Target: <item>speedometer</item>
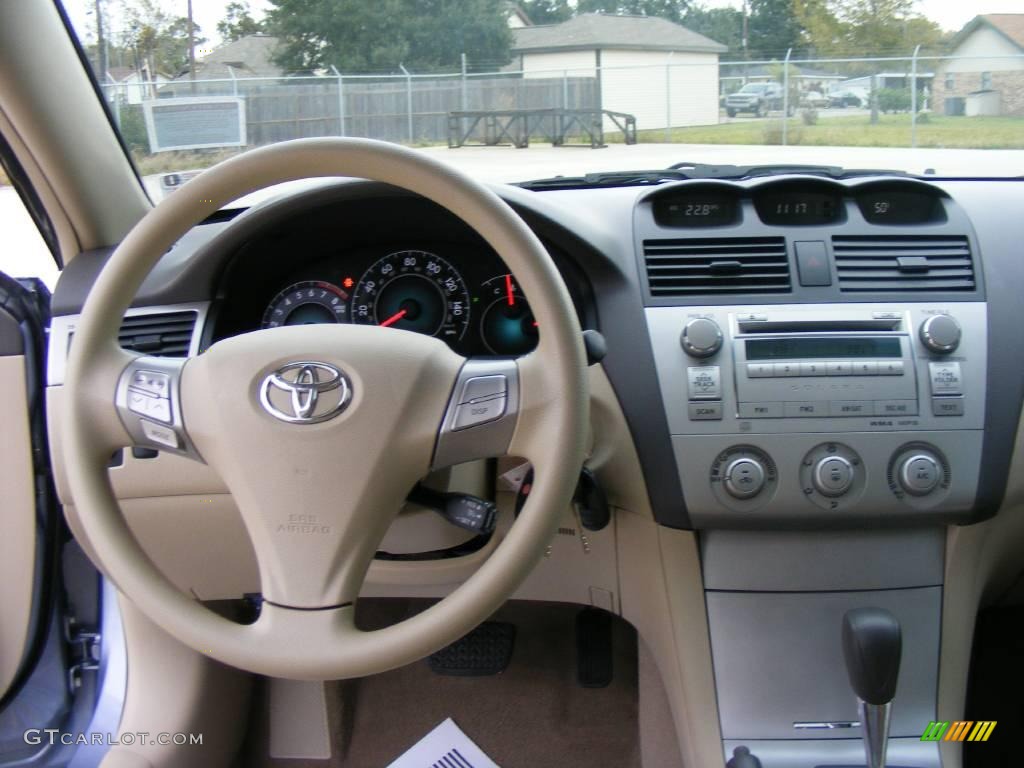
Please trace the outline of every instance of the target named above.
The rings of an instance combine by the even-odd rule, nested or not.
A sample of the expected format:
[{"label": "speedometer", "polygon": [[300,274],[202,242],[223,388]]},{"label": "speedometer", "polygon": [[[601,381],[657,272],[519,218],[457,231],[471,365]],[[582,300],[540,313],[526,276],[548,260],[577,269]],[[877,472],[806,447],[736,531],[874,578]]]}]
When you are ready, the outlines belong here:
[{"label": "speedometer", "polygon": [[392,327],[438,337],[447,342],[459,341],[469,325],[470,300],[463,277],[447,261],[432,253],[415,250],[405,250],[389,254],[376,262],[363,274],[353,292],[351,316],[354,323]]}]

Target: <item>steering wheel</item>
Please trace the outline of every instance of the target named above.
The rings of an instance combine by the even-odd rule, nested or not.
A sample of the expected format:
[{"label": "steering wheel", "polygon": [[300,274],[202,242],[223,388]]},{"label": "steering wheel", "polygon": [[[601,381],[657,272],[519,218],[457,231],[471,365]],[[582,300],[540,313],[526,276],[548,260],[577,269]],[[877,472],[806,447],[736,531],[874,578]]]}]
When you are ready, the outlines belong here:
[{"label": "steering wheel", "polygon": [[[149,618],[185,644],[224,663],[260,674],[297,679],[336,679],[375,674],[415,661],[458,639],[498,609],[536,564],[571,498],[583,458],[588,402],[581,332],[570,297],[548,254],[526,224],[491,190],[421,153],[371,140],[324,138],[287,142],[249,151],[205,171],[149,212],[114,251],[89,294],[74,334],[65,380],[60,425],[68,486],[84,533],[100,567]],[[344,324],[284,327],[256,331],[217,342],[202,354],[185,360],[138,356],[119,348],[116,338],[122,317],[152,266],[187,230],[233,199],[278,182],[325,176],[361,177],[407,189],[447,208],[487,240],[514,273],[527,295],[542,333],[535,351],[520,359],[462,358],[436,338],[393,329]],[[481,457],[505,455],[527,458],[537,468],[533,490],[509,534],[471,577],[428,610],[383,630],[363,631],[354,624],[355,602],[375,551],[413,485],[431,470]],[[113,450],[132,445],[160,448],[205,462],[217,471],[236,502],[257,556],[264,600],[258,620],[246,626],[220,617],[170,584],[141,549],[120,512],[105,468]]]}]

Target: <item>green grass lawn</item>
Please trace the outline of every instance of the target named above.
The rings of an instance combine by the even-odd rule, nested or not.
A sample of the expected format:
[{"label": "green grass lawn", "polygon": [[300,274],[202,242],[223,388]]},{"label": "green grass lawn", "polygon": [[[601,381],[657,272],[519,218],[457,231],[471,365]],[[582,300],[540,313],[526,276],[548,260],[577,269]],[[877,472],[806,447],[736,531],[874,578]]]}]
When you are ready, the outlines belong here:
[{"label": "green grass lawn", "polygon": [[[868,116],[860,116],[819,118],[816,125],[805,125],[799,116],[789,119],[788,143],[795,145],[830,146],[910,147],[910,116],[905,114],[880,116],[879,124],[871,125]],[[948,117],[930,115],[927,119],[919,118],[917,128],[917,146],[936,148],[1024,149],[1024,118],[1006,117]],[[781,119],[745,121],[741,119],[727,124],[672,129],[672,142],[698,144],[731,144],[746,145],[781,144]],[[666,140],[665,129],[638,131],[638,141],[646,143],[660,143]]]}]

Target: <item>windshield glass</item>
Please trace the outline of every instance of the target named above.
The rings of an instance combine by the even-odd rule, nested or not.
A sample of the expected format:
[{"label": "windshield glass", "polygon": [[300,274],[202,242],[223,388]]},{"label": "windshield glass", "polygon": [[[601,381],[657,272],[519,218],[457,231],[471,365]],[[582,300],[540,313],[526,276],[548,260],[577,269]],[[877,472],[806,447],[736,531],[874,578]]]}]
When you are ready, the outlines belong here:
[{"label": "windshield glass", "polygon": [[976,177],[1024,175],[1024,13],[1019,0],[981,0],[970,5],[950,0],[578,0],[186,0],[66,0],[65,7],[121,135],[151,193],[159,197],[205,167],[248,148],[296,138],[323,136],[368,137],[422,148],[487,180],[509,182],[602,171],[666,168],[681,161],[742,166],[811,164]]}]

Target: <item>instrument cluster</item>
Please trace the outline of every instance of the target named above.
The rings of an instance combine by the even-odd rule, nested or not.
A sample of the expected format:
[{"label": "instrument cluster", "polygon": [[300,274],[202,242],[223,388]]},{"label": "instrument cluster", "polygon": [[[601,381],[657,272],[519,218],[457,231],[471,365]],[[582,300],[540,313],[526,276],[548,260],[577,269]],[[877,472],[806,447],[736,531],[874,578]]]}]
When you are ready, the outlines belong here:
[{"label": "instrument cluster", "polygon": [[528,302],[511,273],[495,255],[464,244],[436,243],[414,248],[399,244],[361,248],[311,263],[287,275],[275,294],[266,297],[259,328],[326,323],[350,323],[382,326],[438,337],[461,355],[517,356],[530,352],[536,345],[539,331]]}]

